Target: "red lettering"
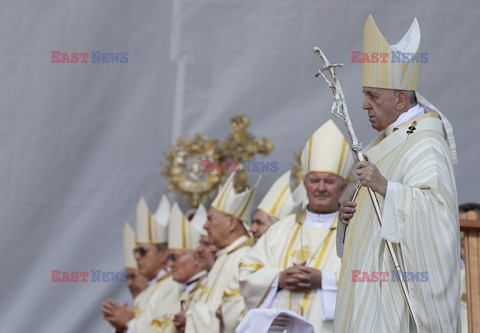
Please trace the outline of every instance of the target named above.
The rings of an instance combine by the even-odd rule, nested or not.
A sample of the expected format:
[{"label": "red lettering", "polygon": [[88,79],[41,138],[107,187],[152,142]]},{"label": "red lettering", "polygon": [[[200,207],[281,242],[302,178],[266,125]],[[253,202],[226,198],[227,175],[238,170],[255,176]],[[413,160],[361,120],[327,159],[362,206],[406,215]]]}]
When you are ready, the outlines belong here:
[{"label": "red lettering", "polygon": [[371,282],[378,282],[379,280],[379,272],[377,271],[373,271],[371,275]]},{"label": "red lettering", "polygon": [[204,172],[211,172],[209,166],[210,168],[211,162],[208,160],[201,160],[202,168],[201,166],[201,171]]},{"label": "red lettering", "polygon": [[79,273],[78,271],[74,271],[73,273],[72,271],[71,277],[71,281],[74,282],[79,282]]},{"label": "red lettering", "polygon": [[210,172],[220,172],[220,170],[218,162],[214,161],[211,163],[212,167],[210,170]]},{"label": "red lettering", "polygon": [[222,161],[224,162],[221,162],[221,167],[220,171],[223,172],[228,172],[229,170],[230,162],[226,161]]},{"label": "red lettering", "polygon": [[361,55],[362,55],[361,51],[351,51],[352,55],[352,59],[351,62],[354,63],[359,63],[363,62],[361,60]]},{"label": "red lettering", "polygon": [[71,281],[69,277],[69,273],[67,272],[62,272],[62,282],[71,282]]},{"label": "red lettering", "polygon": [[352,274],[352,278],[351,282],[360,282],[359,276],[361,272],[360,270],[352,270],[351,272]]},{"label": "red lettering", "polygon": [[75,52],[71,54],[71,62],[74,63],[78,63],[79,61],[79,56],[78,52]]},{"label": "red lettering", "polygon": [[89,276],[89,272],[80,272],[79,274],[82,278],[81,282],[87,282],[89,281],[85,278]]},{"label": "red lettering", "polygon": [[89,53],[80,53],[81,63],[88,63],[88,60],[87,60],[89,56]]},{"label": "red lettering", "polygon": [[62,280],[60,280],[59,276],[61,272],[60,270],[51,270],[52,275],[52,279],[51,282],[62,282]]},{"label": "red lettering", "polygon": [[380,272],[381,282],[388,282],[388,272]]},{"label": "red lettering", "polygon": [[380,53],[381,61],[381,63],[387,63],[388,61],[389,53]]},{"label": "red lettering", "polygon": [[371,54],[371,59],[369,60],[373,63],[378,63],[379,59],[379,55],[378,52],[375,52]]},{"label": "red lettering", "polygon": [[62,61],[60,62],[65,63],[70,63],[70,61],[68,53],[62,53]]},{"label": "red lettering", "polygon": [[371,63],[368,53],[363,53],[362,56],[362,63]]},{"label": "red lettering", "polygon": [[362,272],[362,280],[360,281],[364,282],[368,282],[369,280],[369,276],[368,272]]},{"label": "red lettering", "polygon": [[51,58],[51,63],[61,63],[61,61],[59,57],[61,54],[61,52],[59,51],[51,51],[52,59]]}]

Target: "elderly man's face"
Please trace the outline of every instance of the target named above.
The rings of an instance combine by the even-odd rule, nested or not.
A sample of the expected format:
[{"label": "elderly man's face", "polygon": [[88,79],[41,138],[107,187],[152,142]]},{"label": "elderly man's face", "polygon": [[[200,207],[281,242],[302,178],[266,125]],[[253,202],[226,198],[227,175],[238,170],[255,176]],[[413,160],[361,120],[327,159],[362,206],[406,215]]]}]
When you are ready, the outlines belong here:
[{"label": "elderly man's face", "polygon": [[229,236],[231,224],[231,217],[211,207],[208,212],[207,218],[207,222],[204,224],[204,228],[207,232],[211,243],[219,249],[226,248],[225,241]]},{"label": "elderly man's face", "polygon": [[134,250],[135,258],[137,262],[140,273],[146,277],[149,280],[153,279],[157,274],[166,261],[166,258],[168,254],[168,250],[167,249],[159,251],[154,244],[142,243],[138,243]]},{"label": "elderly man's face", "polygon": [[148,282],[147,278],[140,273],[138,269],[130,268],[126,268],[127,278],[127,285],[131,293],[133,298],[134,298],[143,290],[148,286]]},{"label": "elderly man's face", "polygon": [[317,213],[328,213],[338,210],[340,197],[346,188],[346,182],[338,176],[329,173],[321,172],[310,172],[305,176],[304,181],[305,188],[307,193],[307,197],[309,202],[308,207],[310,211]]},{"label": "elderly man's face", "polygon": [[396,121],[399,115],[398,111],[396,109],[396,104],[397,98],[396,94],[393,90],[367,87],[363,87],[362,91],[364,95],[363,109],[368,111],[369,120],[373,128],[380,132],[387,128],[388,126]]},{"label": "elderly man's face", "polygon": [[178,250],[171,250],[169,257],[169,264],[172,271],[172,278],[177,282],[181,283],[185,283],[192,277],[200,271],[198,262],[194,255],[194,251]]},{"label": "elderly man's face", "polygon": [[214,245],[210,243],[208,236],[201,236],[199,244],[196,250],[200,264],[202,268],[208,271],[212,268],[215,262],[216,258],[216,253],[218,250]]},{"label": "elderly man's face", "polygon": [[255,243],[257,242],[260,237],[264,234],[273,223],[272,222],[269,215],[264,212],[260,210],[256,210],[255,214],[253,216],[252,223],[250,227],[250,231],[253,233]]}]

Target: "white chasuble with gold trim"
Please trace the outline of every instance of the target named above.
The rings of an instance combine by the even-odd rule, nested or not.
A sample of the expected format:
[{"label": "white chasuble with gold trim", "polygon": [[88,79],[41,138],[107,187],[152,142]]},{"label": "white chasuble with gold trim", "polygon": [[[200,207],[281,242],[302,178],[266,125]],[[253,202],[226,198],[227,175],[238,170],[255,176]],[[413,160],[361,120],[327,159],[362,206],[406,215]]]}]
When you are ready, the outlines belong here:
[{"label": "white chasuble with gold trim", "polygon": [[[335,321],[335,332],[411,332],[412,326],[400,284],[392,275],[393,265],[383,239],[391,240],[402,269],[406,274],[401,278],[406,282],[419,332],[458,332],[460,328],[460,252],[457,195],[450,149],[444,138],[444,129],[440,119],[427,113],[404,124],[387,136],[383,133],[364,151],[371,162],[377,165],[380,172],[388,181],[386,197],[377,195],[382,213],[383,227],[379,226],[366,189],[362,187],[358,192],[355,201],[357,205],[355,214],[346,230],[338,295],[335,316],[342,319]],[[359,281],[352,271],[359,271],[363,274],[388,274],[388,278],[373,282]]]},{"label": "white chasuble with gold trim", "polygon": [[[315,332],[331,332],[337,286],[338,274],[340,270],[340,260],[336,254],[336,213],[329,215],[327,224],[320,227],[310,223],[304,223],[306,210],[304,210],[295,215],[291,215],[275,223],[259,240],[253,249],[241,260],[240,269],[240,285],[247,309],[262,307],[292,310],[306,319],[314,326]],[[285,269],[306,261],[306,266],[322,270],[322,289],[313,290],[307,293],[284,290],[278,290],[277,286],[279,274]]]}]

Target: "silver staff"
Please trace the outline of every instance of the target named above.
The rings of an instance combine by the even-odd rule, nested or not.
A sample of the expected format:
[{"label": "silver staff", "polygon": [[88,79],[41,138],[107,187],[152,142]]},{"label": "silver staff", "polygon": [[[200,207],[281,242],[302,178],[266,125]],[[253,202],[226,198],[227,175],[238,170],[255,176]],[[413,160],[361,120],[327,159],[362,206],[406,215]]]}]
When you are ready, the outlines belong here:
[{"label": "silver staff", "polygon": [[[339,118],[344,122],[352,142],[352,150],[355,154],[358,161],[364,161],[365,157],[361,151],[362,147],[355,134],[351,120],[348,111],[344,94],[340,82],[337,77],[335,71],[337,67],[343,67],[343,64],[331,64],[320,48],[314,47],[314,53],[322,59],[325,65],[315,76],[317,77],[320,75],[324,78],[334,94],[334,100],[331,112],[335,117]],[[413,313],[410,299],[406,284],[401,277],[402,277],[401,273],[402,271],[392,245],[390,241],[385,240],[390,256],[394,264],[400,282],[404,297],[406,301],[410,315],[415,326],[417,326]],[[380,225],[382,225],[381,211],[375,194],[371,188],[367,187],[368,193],[374,208],[375,213]],[[329,72],[332,82],[324,74],[325,71]]]}]

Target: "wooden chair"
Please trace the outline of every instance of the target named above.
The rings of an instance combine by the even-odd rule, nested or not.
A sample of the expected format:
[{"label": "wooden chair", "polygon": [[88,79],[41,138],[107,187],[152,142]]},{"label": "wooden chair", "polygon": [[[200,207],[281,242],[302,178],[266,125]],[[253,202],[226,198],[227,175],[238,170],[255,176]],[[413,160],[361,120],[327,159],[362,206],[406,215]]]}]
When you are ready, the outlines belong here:
[{"label": "wooden chair", "polygon": [[468,325],[468,333],[480,332],[480,236],[480,220],[476,220],[476,214],[473,210],[467,213],[467,219],[460,220],[460,230],[464,232],[464,244],[465,266],[467,301]]}]

